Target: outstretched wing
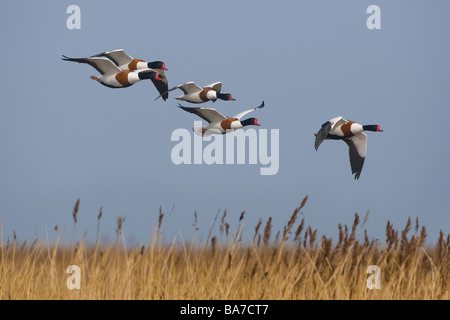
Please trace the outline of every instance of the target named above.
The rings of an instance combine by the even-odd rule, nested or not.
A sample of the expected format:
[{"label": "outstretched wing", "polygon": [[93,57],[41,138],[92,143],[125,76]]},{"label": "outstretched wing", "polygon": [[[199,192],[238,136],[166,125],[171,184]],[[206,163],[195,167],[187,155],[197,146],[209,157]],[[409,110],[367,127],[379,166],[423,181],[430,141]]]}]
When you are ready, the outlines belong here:
[{"label": "outstretched wing", "polygon": [[70,58],[63,55],[63,60],[65,61],[69,61],[88,64],[95,68],[97,71],[103,75],[108,74],[115,74],[121,72],[122,70],[115,65],[112,61],[108,59],[103,57],[81,58]]},{"label": "outstretched wing", "polygon": [[324,123],[318,133],[314,134],[316,135],[315,142],[315,149],[318,150],[319,146],[328,135],[332,127],[332,124],[329,122],[325,122],[327,123]]},{"label": "outstretched wing", "polygon": [[[162,96],[165,101],[164,97],[166,96],[166,100],[168,96],[168,92],[172,91],[176,89],[180,89],[186,94],[197,92],[200,92],[204,89],[200,87],[193,82],[186,82],[188,83],[181,84],[174,87],[170,89],[165,92],[163,92],[154,100],[156,100]],[[158,71],[162,69],[154,69]],[[165,74],[163,73],[162,74],[165,76]],[[163,71],[164,73],[164,70],[162,70]]]},{"label": "outstretched wing", "polygon": [[257,110],[263,108],[265,104],[264,101],[263,101],[261,105],[255,108],[244,111],[240,113],[233,117],[239,120],[241,118],[245,115],[255,110]]},{"label": "outstretched wing", "polygon": [[185,107],[180,104],[178,106],[185,111],[195,114],[201,118],[209,123],[210,123],[220,122],[225,120],[228,119],[216,110],[211,108],[186,107]]},{"label": "outstretched wing", "polygon": [[[168,97],[168,82],[163,71],[164,70],[158,69],[149,69],[145,71],[142,72],[158,72],[161,79],[162,80],[156,80],[158,79],[151,78],[153,84],[156,88],[165,101]],[[163,73],[160,73],[160,70],[163,72]]]},{"label": "outstretched wing", "polygon": [[207,88],[211,88],[216,91],[219,92],[221,91],[222,87],[222,83],[220,82],[217,82],[210,84],[204,87]]},{"label": "outstretched wing", "polygon": [[194,93],[196,92],[200,92],[204,89],[193,82],[188,82],[183,84],[182,84],[175,87],[180,89],[186,94]]},{"label": "outstretched wing", "polygon": [[133,61],[133,58],[128,55],[123,49],[116,49],[118,50],[107,51],[91,57],[105,57],[109,59],[114,62],[117,66],[121,66],[127,64],[128,64]]},{"label": "outstretched wing", "polygon": [[315,139],[315,148],[317,151],[319,147],[325,138],[327,137],[331,130],[334,126],[342,121],[346,122],[345,121],[342,117],[336,117],[324,123],[318,133],[315,134],[316,138]]},{"label": "outstretched wing", "polygon": [[[162,81],[158,81],[158,85],[155,84],[160,94],[161,95],[157,98],[162,97],[164,101],[167,100],[169,95],[168,94],[169,90],[168,89],[168,80],[166,76],[165,71],[162,69],[153,69],[159,73],[162,79]],[[156,97],[155,101],[157,99]]]},{"label": "outstretched wing", "polygon": [[364,163],[366,155],[367,149],[367,136],[365,133],[361,132],[349,138],[343,139],[349,147],[349,153],[350,161],[352,172],[352,174],[355,174],[355,179],[359,179]]}]

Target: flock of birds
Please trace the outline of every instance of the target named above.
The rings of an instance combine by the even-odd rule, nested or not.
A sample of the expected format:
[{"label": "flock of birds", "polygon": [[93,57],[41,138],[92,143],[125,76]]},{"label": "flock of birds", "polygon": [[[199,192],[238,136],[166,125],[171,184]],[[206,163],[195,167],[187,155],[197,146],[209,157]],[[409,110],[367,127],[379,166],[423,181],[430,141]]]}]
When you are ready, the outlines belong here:
[{"label": "flock of birds", "polygon": [[[112,88],[123,88],[128,87],[142,80],[151,80],[153,84],[160,94],[155,100],[161,97],[165,102],[168,98],[169,92],[178,89],[182,90],[184,94],[174,99],[198,104],[210,101],[214,102],[218,99],[226,101],[235,101],[231,94],[221,93],[222,83],[216,82],[204,87],[199,86],[193,82],[188,82],[169,89],[165,71],[168,71],[164,62],[160,61],[149,62],[131,57],[123,49],[118,49],[101,53],[87,58],[70,58],[63,55],[63,60],[88,64],[97,70],[102,75],[99,77],[92,74],[91,78],[103,85]],[[367,136],[363,131],[383,132],[378,125],[364,125],[337,117],[324,123],[319,131],[315,135],[315,149],[317,150],[324,140],[342,140],[348,144],[351,169],[355,179],[359,179],[364,163],[367,151]],[[256,118],[250,118],[241,121],[242,117],[251,112],[264,107],[264,100],[258,107],[243,111],[233,117],[226,117],[213,108],[191,107],[185,107],[178,103],[180,109],[196,115],[208,122],[207,126],[193,128],[194,132],[202,136],[207,136],[213,134],[222,134],[251,125],[260,126]]]}]

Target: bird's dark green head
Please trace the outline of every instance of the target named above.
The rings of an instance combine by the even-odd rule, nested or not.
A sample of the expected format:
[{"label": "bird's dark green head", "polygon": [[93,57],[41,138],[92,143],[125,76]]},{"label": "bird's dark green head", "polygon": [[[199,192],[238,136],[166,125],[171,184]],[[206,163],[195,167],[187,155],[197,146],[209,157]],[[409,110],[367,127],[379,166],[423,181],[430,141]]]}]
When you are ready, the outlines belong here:
[{"label": "bird's dark green head", "polygon": [[151,70],[145,70],[147,71],[142,71],[138,73],[138,76],[140,80],[148,79],[155,80],[162,80],[162,74],[161,76],[158,72]]},{"label": "bird's dark green head", "polygon": [[233,98],[231,94],[227,93],[222,93],[218,92],[217,94],[217,98],[223,100],[230,101],[234,101],[237,100]]},{"label": "bird's dark green head", "polygon": [[148,68],[155,69],[159,69],[166,70],[167,72],[168,68],[167,70],[165,63],[161,61],[154,61],[152,62],[148,62]]},{"label": "bird's dark green head", "polygon": [[260,124],[258,122],[257,118],[248,118],[248,119],[241,121],[242,126],[245,126],[243,127],[250,125],[260,126]]},{"label": "bird's dark green head", "polygon": [[363,127],[364,131],[370,131],[379,132],[383,132],[383,130],[381,130],[379,125],[364,125]]}]

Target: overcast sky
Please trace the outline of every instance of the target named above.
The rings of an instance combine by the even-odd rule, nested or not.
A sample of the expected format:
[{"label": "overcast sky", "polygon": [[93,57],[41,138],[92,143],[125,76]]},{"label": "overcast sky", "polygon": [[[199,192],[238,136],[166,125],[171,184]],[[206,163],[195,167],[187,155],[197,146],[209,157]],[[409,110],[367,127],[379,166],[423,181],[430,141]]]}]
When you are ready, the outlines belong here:
[{"label": "overcast sky", "polygon": [[[366,225],[370,237],[385,241],[385,226],[389,219],[399,229],[404,227],[409,216],[427,227],[430,241],[436,242],[439,230],[450,233],[450,151],[448,137],[450,66],[449,14],[450,1],[360,1],[234,1],[227,1],[29,1],[2,1],[0,13],[1,60],[2,64],[0,122],[0,218],[5,239],[16,232],[19,239],[46,238],[46,227],[52,239],[55,225],[71,234],[73,205],[80,198],[77,237],[86,231],[88,239],[95,241],[98,211],[102,206],[101,239],[115,240],[116,217],[125,215],[124,232],[129,242],[147,243],[157,219],[160,205],[165,214],[164,234],[169,242],[176,236],[189,240],[194,233],[193,214],[198,213],[199,237],[206,238],[218,210],[228,210],[227,220],[234,228],[242,211],[246,212],[244,222],[247,232],[251,235],[260,217],[264,222],[272,215],[275,230],[281,230],[303,198],[308,194],[309,200],[303,211],[306,222],[322,234],[335,237],[338,223],[351,224],[356,212],[363,216],[370,209],[369,220]],[[155,100],[159,94],[149,81],[140,82],[129,88],[111,89],[100,85],[88,77],[99,74],[91,66],[61,61],[61,55],[83,57],[118,48],[125,49],[131,56],[149,61],[163,60],[169,69],[166,73],[170,87],[192,80],[203,86],[221,80],[223,92],[232,94],[237,101],[206,103],[201,107],[214,107],[228,117],[257,106],[264,100],[266,107],[251,114],[262,126],[250,129],[277,129],[279,133],[279,169],[276,175],[260,175],[261,164],[174,165],[170,154],[177,143],[170,139],[175,129],[191,129],[200,118],[180,110],[174,97],[183,94],[180,90],[171,92],[167,101]],[[359,180],[354,180],[350,168],[347,145],[340,141],[326,141],[315,152],[313,135],[325,121],[338,116],[365,124],[379,124],[384,133],[369,132],[367,157]],[[81,8],[81,30],[67,29],[67,7],[75,4]],[[367,7],[375,4],[381,8],[381,30],[367,29]]]}]

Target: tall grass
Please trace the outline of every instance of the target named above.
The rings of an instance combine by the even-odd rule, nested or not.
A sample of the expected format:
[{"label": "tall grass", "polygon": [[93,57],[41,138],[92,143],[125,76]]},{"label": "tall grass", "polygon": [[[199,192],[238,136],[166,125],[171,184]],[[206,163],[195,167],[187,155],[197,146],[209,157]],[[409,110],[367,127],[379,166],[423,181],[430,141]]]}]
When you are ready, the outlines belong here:
[{"label": "tall grass", "polygon": [[[14,239],[5,241],[1,231],[0,238],[0,299],[351,299],[449,299],[450,236],[440,232],[434,245],[424,245],[427,235],[426,228],[416,219],[414,225],[409,218],[403,230],[396,230],[388,220],[386,228],[386,243],[370,240],[366,230],[363,237],[358,236],[367,220],[368,212],[360,224],[360,217],[356,213],[352,226],[338,224],[339,237],[336,241],[326,236],[318,237],[318,231],[306,225],[301,211],[308,201],[306,196],[296,209],[282,231],[274,231],[271,217],[265,223],[260,219],[251,234],[243,225],[244,211],[233,229],[227,221],[227,212],[223,211],[219,224],[219,234],[215,235],[212,226],[206,242],[199,242],[196,237],[187,242],[180,234],[180,244],[163,242],[162,222],[165,216],[161,209],[149,244],[126,249],[123,229],[124,217],[117,218],[117,240],[115,244],[103,245],[97,241],[95,246],[88,245],[84,236],[77,244],[73,238],[71,247],[60,245],[59,237],[51,244],[37,239],[32,243],[18,243],[14,232]],[[66,283],[69,276],[66,272],[68,265],[78,265],[81,271],[81,290],[69,290]],[[381,269],[381,289],[368,290],[367,285],[367,267],[375,264]],[[197,230],[197,214],[194,213],[193,227]],[[98,217],[98,231],[102,214],[101,208]],[[73,210],[78,212],[79,200]],[[77,220],[74,214],[74,231]]]}]

